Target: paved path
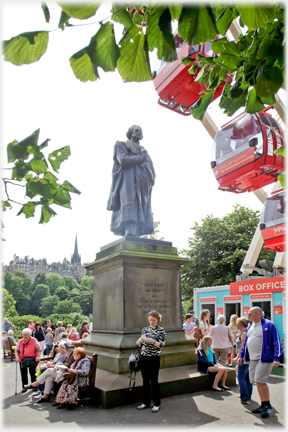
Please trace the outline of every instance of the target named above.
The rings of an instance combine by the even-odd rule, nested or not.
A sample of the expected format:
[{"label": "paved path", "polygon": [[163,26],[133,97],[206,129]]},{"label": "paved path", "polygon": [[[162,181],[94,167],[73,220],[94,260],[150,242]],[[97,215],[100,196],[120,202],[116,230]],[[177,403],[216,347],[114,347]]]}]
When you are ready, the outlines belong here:
[{"label": "paved path", "polygon": [[[250,405],[242,405],[237,397],[238,393],[238,386],[232,387],[232,390],[221,394],[211,391],[198,392],[181,396],[170,397],[162,400],[161,408],[158,413],[151,413],[150,410],[136,411],[136,404],[113,408],[107,410],[87,405],[83,407],[78,407],[71,412],[64,409],[58,410],[49,403],[37,404],[32,396],[32,391],[21,394],[21,378],[18,370],[18,378],[17,395],[15,395],[15,371],[16,363],[6,360],[4,361],[8,366],[2,369],[2,395],[3,399],[2,422],[5,429],[38,430],[46,429],[52,430],[69,429],[86,429],[92,426],[98,429],[114,429],[135,427],[142,429],[143,426],[152,427],[203,429],[210,430],[215,428],[236,429],[243,431],[245,427],[259,431],[263,428],[267,430],[277,427],[283,428],[285,423],[284,413],[286,381],[282,379],[270,378],[269,383],[271,401],[274,408],[268,419],[261,419],[260,415],[251,414],[251,410],[259,405],[259,397],[255,387]],[[127,379],[127,392],[128,390],[128,377]]]}]

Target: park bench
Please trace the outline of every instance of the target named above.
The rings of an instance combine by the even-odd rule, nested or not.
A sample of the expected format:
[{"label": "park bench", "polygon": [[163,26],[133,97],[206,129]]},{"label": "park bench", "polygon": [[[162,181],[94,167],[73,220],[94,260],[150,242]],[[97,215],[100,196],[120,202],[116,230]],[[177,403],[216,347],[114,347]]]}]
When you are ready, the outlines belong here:
[{"label": "park bench", "polygon": [[[3,353],[4,359],[10,356],[12,362],[15,357],[15,350],[13,350],[11,342],[9,337],[7,337],[7,341],[8,343],[5,347],[4,342],[2,338]],[[7,346],[8,344],[9,348]]]},{"label": "park bench", "polygon": [[[94,403],[95,383],[96,378],[97,360],[97,354],[93,354],[92,357],[87,356],[87,357],[91,362],[91,369],[89,373],[89,385],[83,388],[79,389],[78,394],[78,405],[82,405],[85,403],[90,403],[91,405]],[[63,378],[67,379],[69,384],[71,384],[72,383],[74,378],[75,378],[75,374],[71,373],[65,373]]]}]

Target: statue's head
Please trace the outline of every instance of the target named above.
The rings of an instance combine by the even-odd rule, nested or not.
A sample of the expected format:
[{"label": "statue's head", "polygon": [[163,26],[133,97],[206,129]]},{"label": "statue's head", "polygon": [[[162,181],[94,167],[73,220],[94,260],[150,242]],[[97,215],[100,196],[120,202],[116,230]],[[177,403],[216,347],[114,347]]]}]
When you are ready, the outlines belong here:
[{"label": "statue's head", "polygon": [[136,130],[140,130],[141,132],[141,136],[140,134],[139,140],[143,139],[142,127],[141,129],[141,127],[137,125],[134,125],[130,127],[127,132],[126,135],[129,140],[132,138],[133,131]]}]

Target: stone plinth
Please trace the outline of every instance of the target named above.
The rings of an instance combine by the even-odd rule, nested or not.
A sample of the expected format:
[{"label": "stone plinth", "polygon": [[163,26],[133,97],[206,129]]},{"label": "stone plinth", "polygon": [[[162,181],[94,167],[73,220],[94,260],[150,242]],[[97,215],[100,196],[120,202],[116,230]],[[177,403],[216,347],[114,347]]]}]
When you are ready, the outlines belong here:
[{"label": "stone plinth", "polygon": [[182,328],[182,319],[180,273],[181,266],[186,263],[187,259],[179,257],[176,248],[169,242],[131,237],[124,237],[104,247],[96,254],[96,261],[85,267],[94,272],[93,328],[92,334],[85,341],[84,345],[88,353],[98,353],[98,368],[117,374],[128,372],[127,362],[132,350],[136,345],[136,341],[140,335],[142,328],[148,324],[147,317],[150,310],[154,309],[162,314],[162,324],[166,333],[166,345],[161,354],[161,368],[176,367],[196,363],[197,359],[193,340],[187,340]]}]

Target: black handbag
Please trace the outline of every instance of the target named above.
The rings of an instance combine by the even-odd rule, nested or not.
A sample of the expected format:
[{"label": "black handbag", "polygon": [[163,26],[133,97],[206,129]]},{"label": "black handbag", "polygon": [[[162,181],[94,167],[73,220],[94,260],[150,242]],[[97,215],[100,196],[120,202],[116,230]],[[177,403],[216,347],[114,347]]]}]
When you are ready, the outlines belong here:
[{"label": "black handbag", "polygon": [[36,361],[34,357],[25,357],[27,358],[23,358],[21,362],[21,368],[27,367],[35,364],[36,366]]},{"label": "black handbag", "polygon": [[[129,379],[130,377],[129,386],[129,390],[133,390],[134,386],[135,388],[136,378],[136,372],[140,370],[141,368],[141,347],[139,347],[137,346],[129,357],[128,362],[128,366],[130,370],[130,374]],[[131,380],[135,381],[134,382],[132,388],[131,385]],[[132,375],[132,374],[134,371],[134,379]]]}]

